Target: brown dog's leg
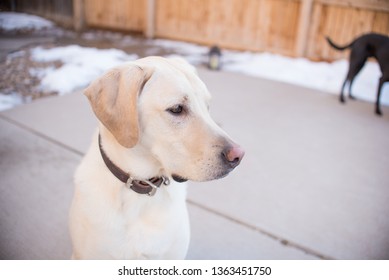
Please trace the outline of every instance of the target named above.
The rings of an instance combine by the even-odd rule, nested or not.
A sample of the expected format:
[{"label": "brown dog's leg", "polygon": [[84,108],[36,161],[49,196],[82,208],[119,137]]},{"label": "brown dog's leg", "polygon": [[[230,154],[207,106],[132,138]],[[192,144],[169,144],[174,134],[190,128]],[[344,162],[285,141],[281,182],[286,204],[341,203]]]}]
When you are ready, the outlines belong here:
[{"label": "brown dog's leg", "polygon": [[353,100],[355,100],[356,99],[352,93],[352,86],[354,79],[350,81],[349,84],[349,98]]},{"label": "brown dog's leg", "polygon": [[342,103],[345,103],[344,95],[344,91],[346,84],[348,80],[347,78],[346,78],[343,83],[341,90],[339,101]]},{"label": "brown dog's leg", "polygon": [[382,112],[380,106],[380,102],[381,90],[384,83],[384,82],[389,81],[389,78],[385,78],[383,75],[379,80],[379,84],[377,92],[377,95],[375,113],[380,116],[382,116]]}]

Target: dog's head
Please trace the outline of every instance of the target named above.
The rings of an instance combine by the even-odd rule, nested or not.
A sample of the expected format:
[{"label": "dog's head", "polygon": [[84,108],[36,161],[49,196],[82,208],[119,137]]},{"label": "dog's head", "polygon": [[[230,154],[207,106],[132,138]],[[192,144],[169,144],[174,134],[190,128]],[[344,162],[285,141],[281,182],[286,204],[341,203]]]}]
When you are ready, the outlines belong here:
[{"label": "dog's head", "polygon": [[167,59],[159,57],[149,57],[114,68],[92,83],[85,92],[97,117],[106,129],[110,131],[120,145],[128,149],[138,146],[144,147],[155,162],[159,163],[164,174],[172,177],[177,181],[191,180],[198,181],[210,180],[224,177],[239,164],[244,154],[243,150],[229,138],[223,130],[214,122],[209,113],[209,102],[211,97],[206,87],[197,75],[195,68],[181,59]]}]

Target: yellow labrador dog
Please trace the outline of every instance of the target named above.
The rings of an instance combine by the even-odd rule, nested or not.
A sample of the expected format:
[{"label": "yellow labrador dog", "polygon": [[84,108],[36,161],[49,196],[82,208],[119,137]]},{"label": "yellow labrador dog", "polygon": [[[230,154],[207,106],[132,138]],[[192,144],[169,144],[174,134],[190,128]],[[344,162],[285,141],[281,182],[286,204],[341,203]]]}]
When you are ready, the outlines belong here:
[{"label": "yellow labrador dog", "polygon": [[189,242],[189,224],[186,203],[186,187],[182,183],[187,180],[202,181],[217,179],[225,176],[239,164],[244,154],[243,150],[229,138],[226,134],[212,119],[208,111],[210,95],[206,87],[196,74],[196,69],[181,59],[169,59],[158,57],[148,57],[114,68],[92,83],[85,91],[93,110],[99,121],[100,125],[89,150],[77,170],[75,177],[76,188],[70,212],[70,229],[73,246],[73,259],[180,259],[185,258]]}]

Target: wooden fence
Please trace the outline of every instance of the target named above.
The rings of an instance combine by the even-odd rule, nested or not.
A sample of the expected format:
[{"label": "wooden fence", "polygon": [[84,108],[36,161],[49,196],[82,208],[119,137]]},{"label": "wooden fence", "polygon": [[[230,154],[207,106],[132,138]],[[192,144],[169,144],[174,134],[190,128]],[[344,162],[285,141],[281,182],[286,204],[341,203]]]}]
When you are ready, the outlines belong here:
[{"label": "wooden fence", "polygon": [[66,27],[73,27],[74,23],[73,12],[73,1],[55,0],[9,0],[4,2],[10,9],[23,12],[35,14],[44,17],[53,21]]},{"label": "wooden fence", "polygon": [[376,0],[366,1],[358,0],[350,1],[328,0],[320,0],[313,3],[312,8],[309,32],[307,37],[304,55],[310,58],[330,60],[345,57],[346,53],[336,51],[331,48],[324,41],[324,36],[329,36],[336,42],[340,44],[345,44],[351,42],[356,37],[362,34],[370,32],[375,32],[389,35],[389,0]]},{"label": "wooden fence", "polygon": [[182,1],[168,0],[158,0],[156,10],[156,36],[177,39],[181,39],[210,45],[217,44],[223,47],[244,50],[251,50],[255,51],[264,50],[290,55],[294,54],[293,47],[296,41],[300,1],[294,0],[284,1],[286,0],[229,0],[225,1],[215,0],[198,0],[190,1],[186,0]]},{"label": "wooden fence", "polygon": [[117,0],[113,1],[99,0],[84,0],[85,21],[88,26],[95,27],[111,28],[119,30],[138,31],[142,31],[145,29],[146,7],[147,2],[143,0]]},{"label": "wooden fence", "polygon": [[[78,29],[85,27],[107,28],[120,30],[141,32],[150,37],[155,37],[175,39],[210,45],[216,44],[222,47],[241,50],[260,51],[267,51],[290,56],[301,56],[316,60],[330,60],[345,57],[346,53],[332,50],[325,41],[325,36],[329,36],[337,43],[344,44],[349,42],[358,35],[369,32],[376,32],[389,35],[389,0],[110,0],[73,0],[74,20],[74,26]],[[30,0],[29,3],[40,2],[48,2],[44,0]],[[27,2],[22,0],[16,2]],[[62,2],[73,2],[62,0]]]},{"label": "wooden fence", "polygon": [[329,36],[336,42],[347,43],[360,34],[370,32],[376,32],[389,35],[389,0],[250,0],[156,0],[155,33],[157,37],[162,37],[195,42],[209,45],[217,44],[223,47],[243,50],[266,51],[292,56],[303,56],[317,60],[329,60],[343,57],[347,54],[332,50],[325,41],[325,36]]}]

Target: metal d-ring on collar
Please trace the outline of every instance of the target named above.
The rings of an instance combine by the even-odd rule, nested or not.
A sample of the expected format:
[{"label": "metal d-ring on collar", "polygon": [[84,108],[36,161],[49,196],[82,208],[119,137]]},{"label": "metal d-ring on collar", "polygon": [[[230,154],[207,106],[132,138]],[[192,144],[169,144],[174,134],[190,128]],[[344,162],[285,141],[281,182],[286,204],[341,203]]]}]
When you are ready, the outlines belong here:
[{"label": "metal d-ring on collar", "polygon": [[168,178],[164,177],[154,177],[148,180],[141,180],[143,181],[133,179],[130,175],[125,185],[127,188],[132,190],[140,194],[147,194],[150,196],[156,195],[155,194],[157,190],[162,184],[166,185],[166,186],[170,184],[170,180]]},{"label": "metal d-ring on collar", "polygon": [[104,151],[102,145],[101,136],[99,133],[98,139],[99,147],[102,158],[105,164],[112,174],[118,179],[124,183],[127,188],[132,190],[140,194],[146,194],[150,196],[154,195],[159,187],[163,184],[167,186],[170,184],[170,180],[166,177],[162,176],[163,177],[154,177],[150,179],[146,180],[137,180],[132,177],[126,172],[112,162],[109,158]]}]

